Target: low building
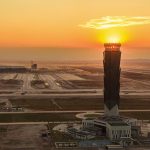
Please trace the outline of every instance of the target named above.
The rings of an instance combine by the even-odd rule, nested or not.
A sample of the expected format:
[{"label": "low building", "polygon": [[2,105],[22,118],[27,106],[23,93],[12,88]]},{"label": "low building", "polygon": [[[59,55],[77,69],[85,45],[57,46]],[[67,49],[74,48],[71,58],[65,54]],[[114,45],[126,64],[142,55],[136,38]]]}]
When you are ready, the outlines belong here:
[{"label": "low building", "polygon": [[67,148],[67,149],[70,148],[77,148],[78,147],[78,143],[76,142],[55,142],[55,147],[60,149]]},{"label": "low building", "polygon": [[126,123],[122,121],[110,121],[112,122],[107,122],[106,125],[106,136],[111,140],[113,140],[111,141],[116,140],[114,141],[119,140],[123,137],[131,138],[131,126]]},{"label": "low building", "polygon": [[87,128],[94,127],[94,124],[93,119],[87,118],[89,119],[86,119],[82,120],[82,124],[83,128]]},{"label": "low building", "polygon": [[138,120],[135,118],[126,117],[122,117],[122,118],[124,121],[125,122],[130,125],[133,126],[138,126]]},{"label": "low building", "polygon": [[141,134],[141,126],[131,126],[131,136],[134,138],[136,138],[140,136]]},{"label": "low building", "polygon": [[120,145],[106,145],[106,150],[124,150],[124,148]]},{"label": "low building", "polygon": [[78,139],[85,140],[94,138],[96,136],[92,133],[87,131],[81,130],[75,129],[77,128],[70,127],[68,128],[67,129],[67,133],[71,135],[73,138]]},{"label": "low building", "polygon": [[132,128],[131,124],[126,122],[126,120],[121,117],[103,117],[99,118],[91,120],[86,119],[82,121],[82,124],[83,128],[89,128],[93,127],[94,128],[98,128],[101,132],[98,134],[96,135],[106,136],[112,141],[118,141],[121,137],[130,138],[131,138],[131,126]]}]

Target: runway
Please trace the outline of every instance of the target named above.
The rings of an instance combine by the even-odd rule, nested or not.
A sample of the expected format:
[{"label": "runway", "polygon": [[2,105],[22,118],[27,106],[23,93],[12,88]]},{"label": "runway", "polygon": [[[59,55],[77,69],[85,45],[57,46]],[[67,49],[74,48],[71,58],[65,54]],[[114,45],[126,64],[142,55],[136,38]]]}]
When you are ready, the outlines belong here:
[{"label": "runway", "polygon": [[[27,93],[26,94],[22,94],[21,92],[13,90],[1,90],[0,93],[0,98],[33,98],[64,98],[79,97],[98,98],[102,98],[103,96],[103,90],[93,89],[77,89],[73,90],[63,90],[59,91],[53,90],[33,90],[27,91]],[[128,90],[124,90],[120,92],[120,96],[124,98],[130,98],[134,97],[141,98],[150,97],[150,90],[132,90],[134,91]],[[9,92],[11,93],[6,93]],[[4,93],[6,94],[3,94]]]},{"label": "runway", "polygon": [[[96,113],[104,113],[104,110],[74,110],[68,111],[64,110],[60,111],[29,111],[31,110],[24,112],[0,112],[0,114],[39,114],[37,113],[41,114],[45,114],[50,113],[54,114],[61,113],[83,113],[88,112],[93,113],[91,112]],[[150,112],[150,109],[138,109],[134,110],[128,109],[130,110],[119,110],[119,112]]]}]

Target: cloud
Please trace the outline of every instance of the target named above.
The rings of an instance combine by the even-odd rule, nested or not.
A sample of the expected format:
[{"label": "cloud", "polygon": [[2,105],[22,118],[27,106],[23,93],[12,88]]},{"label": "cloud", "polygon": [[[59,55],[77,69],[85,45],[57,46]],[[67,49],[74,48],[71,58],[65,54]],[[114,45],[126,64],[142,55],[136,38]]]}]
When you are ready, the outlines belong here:
[{"label": "cloud", "polygon": [[147,17],[145,16],[128,17],[126,17],[128,16],[104,16],[106,17],[102,17],[99,19],[92,19],[90,20],[86,23],[82,25],[78,25],[85,28],[91,28],[99,30],[101,29],[105,29],[117,27],[121,27],[134,26],[139,25],[150,24],[150,18],[148,15]]}]

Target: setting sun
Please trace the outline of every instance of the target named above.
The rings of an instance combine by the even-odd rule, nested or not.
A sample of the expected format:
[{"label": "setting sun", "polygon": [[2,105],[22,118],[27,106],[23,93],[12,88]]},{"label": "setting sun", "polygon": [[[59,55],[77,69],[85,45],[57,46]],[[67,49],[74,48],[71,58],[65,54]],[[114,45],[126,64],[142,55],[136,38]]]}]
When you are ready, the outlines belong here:
[{"label": "setting sun", "polygon": [[105,30],[101,31],[101,34],[99,35],[97,35],[98,41],[101,43],[125,43],[129,40],[128,33],[122,30],[118,30],[110,29],[109,30]]},{"label": "setting sun", "polygon": [[115,35],[113,36],[109,36],[107,40],[107,42],[112,43],[116,43],[121,42],[121,38],[119,36]]}]

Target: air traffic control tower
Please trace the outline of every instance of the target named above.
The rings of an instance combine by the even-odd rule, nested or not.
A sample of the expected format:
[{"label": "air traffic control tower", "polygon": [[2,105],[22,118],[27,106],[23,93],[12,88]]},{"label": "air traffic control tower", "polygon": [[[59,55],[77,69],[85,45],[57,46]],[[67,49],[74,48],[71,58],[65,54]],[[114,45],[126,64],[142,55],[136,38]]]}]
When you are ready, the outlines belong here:
[{"label": "air traffic control tower", "polygon": [[120,43],[106,43],[104,44],[105,50],[103,54],[104,54],[104,59],[103,63],[104,67],[104,113],[105,111],[104,116],[109,117],[114,117],[119,115],[119,111],[118,111],[120,99],[120,71],[121,71],[120,67],[121,53],[120,49],[121,45]]}]

